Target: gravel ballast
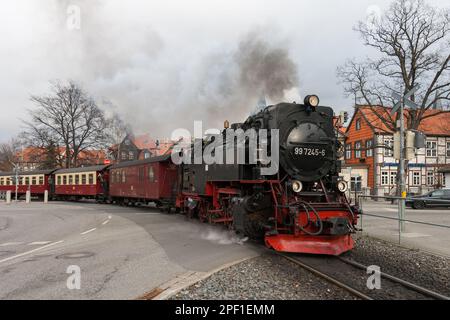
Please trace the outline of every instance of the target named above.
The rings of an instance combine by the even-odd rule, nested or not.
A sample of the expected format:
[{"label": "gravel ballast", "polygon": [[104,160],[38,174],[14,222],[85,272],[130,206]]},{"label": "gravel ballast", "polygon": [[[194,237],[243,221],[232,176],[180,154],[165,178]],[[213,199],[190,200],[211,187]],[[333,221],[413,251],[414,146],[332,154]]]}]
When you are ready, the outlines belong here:
[{"label": "gravel ballast", "polygon": [[353,299],[355,298],[343,290],[323,280],[300,268],[293,263],[283,258],[272,253],[266,253],[258,257],[243,262],[218,272],[214,274],[210,277],[180,292],[170,299],[202,300],[206,299],[221,300],[266,300],[270,299],[279,300],[298,300],[309,299],[313,300],[334,299]]},{"label": "gravel ballast", "polygon": [[[220,271],[171,297],[172,300],[204,300],[208,299],[217,300],[265,300],[269,299],[282,300],[351,300],[356,298],[343,290],[314,275],[282,257],[278,256],[271,252],[267,252],[258,257],[245,261]],[[446,295],[450,295],[449,281],[450,277],[449,273],[450,259],[433,255],[416,250],[407,249],[388,242],[363,236],[356,236],[357,243],[354,251],[342,255],[365,265],[379,265],[382,271]]]}]

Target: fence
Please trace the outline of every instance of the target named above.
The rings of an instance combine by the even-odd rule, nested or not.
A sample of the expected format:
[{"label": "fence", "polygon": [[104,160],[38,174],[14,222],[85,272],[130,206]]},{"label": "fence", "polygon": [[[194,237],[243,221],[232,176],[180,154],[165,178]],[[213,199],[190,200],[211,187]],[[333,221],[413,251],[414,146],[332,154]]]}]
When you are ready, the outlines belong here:
[{"label": "fence", "polygon": [[[360,208],[363,213],[361,214],[360,218],[361,230],[363,227],[363,216],[370,216],[383,219],[394,220],[398,221],[399,244],[401,243],[402,223],[405,222],[431,226],[433,227],[446,228],[450,229],[450,225],[446,225],[414,220],[406,219],[402,219],[400,216],[400,210],[398,213],[399,216],[397,218],[380,215],[365,213],[363,211],[363,201],[360,199],[369,198],[373,200],[383,199],[392,201],[393,200],[400,200],[408,201],[413,199],[393,196],[380,196],[364,195],[360,194],[357,198],[358,199],[357,204],[358,202]],[[442,200],[432,199],[420,198],[420,201],[426,202],[432,201],[438,203],[446,204],[450,205],[450,200]]]}]

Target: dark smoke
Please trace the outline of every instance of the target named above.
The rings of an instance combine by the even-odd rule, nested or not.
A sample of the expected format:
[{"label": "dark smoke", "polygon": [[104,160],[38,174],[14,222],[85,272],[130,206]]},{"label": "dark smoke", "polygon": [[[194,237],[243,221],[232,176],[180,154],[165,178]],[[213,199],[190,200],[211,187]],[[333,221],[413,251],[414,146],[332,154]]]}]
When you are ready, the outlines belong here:
[{"label": "dark smoke", "polygon": [[272,47],[269,42],[260,39],[256,33],[251,33],[245,40],[240,43],[238,51],[236,55],[236,61],[240,69],[240,82],[242,86],[249,94],[253,95],[263,92],[272,100],[276,101],[283,100],[286,91],[298,86],[298,80],[297,67],[290,57],[286,48],[282,48]]}]

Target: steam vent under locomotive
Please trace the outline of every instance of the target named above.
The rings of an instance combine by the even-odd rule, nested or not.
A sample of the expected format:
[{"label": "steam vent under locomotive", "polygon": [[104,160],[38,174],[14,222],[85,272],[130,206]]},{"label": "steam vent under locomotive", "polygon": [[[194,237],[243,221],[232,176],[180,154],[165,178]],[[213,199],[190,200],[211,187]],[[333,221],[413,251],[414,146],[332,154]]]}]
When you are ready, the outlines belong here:
[{"label": "steam vent under locomotive", "polygon": [[[269,133],[267,139],[269,145],[267,149],[271,151],[271,130],[278,129],[278,145],[275,153],[279,153],[279,168],[275,174],[263,175],[261,169],[268,165],[249,162],[249,137],[245,141],[245,164],[226,164],[227,149],[234,148],[234,157],[238,153],[235,140],[227,138],[228,126],[227,122],[222,133],[223,141],[219,148],[223,148],[224,164],[185,164],[180,167],[181,191],[177,198],[177,206],[191,216],[196,216],[203,221],[213,223],[222,223],[242,234],[250,237],[263,239],[267,246],[277,251],[337,255],[352,249],[354,244],[351,234],[355,232],[357,220],[358,209],[350,205],[345,195],[348,188],[346,182],[340,179],[339,174],[341,167],[338,152],[341,146],[337,138],[336,118],[332,108],[319,105],[319,99],[316,95],[306,96],[304,104],[284,103],[266,107],[248,118],[245,122],[231,125],[231,129],[241,129],[246,133],[250,128],[259,133],[263,128]],[[211,148],[211,144],[217,144],[217,136],[198,142],[203,151]]]}]

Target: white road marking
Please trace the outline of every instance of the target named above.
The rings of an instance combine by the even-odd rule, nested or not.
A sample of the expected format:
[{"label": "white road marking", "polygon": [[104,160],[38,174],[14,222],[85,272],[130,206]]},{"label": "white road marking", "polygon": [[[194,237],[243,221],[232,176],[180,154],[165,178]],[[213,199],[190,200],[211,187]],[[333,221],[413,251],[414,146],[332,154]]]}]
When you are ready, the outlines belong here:
[{"label": "white road marking", "polygon": [[399,209],[389,208],[383,208],[387,211],[392,212],[397,212],[398,210]]},{"label": "white road marking", "polygon": [[134,214],[139,215],[161,215],[161,213],[147,212],[137,212]]},{"label": "white road marking", "polygon": [[402,237],[409,238],[418,238],[427,237],[431,237],[431,235],[418,233],[402,233]]},{"label": "white road marking", "polygon": [[25,242],[8,242],[6,243],[0,244],[0,247],[11,246],[20,245],[24,243]]},{"label": "white road marking", "polygon": [[38,241],[30,243],[27,245],[45,245],[51,242],[52,241]]},{"label": "white road marking", "polygon": [[111,219],[113,217],[110,215],[108,215],[108,219]]},{"label": "white road marking", "polygon": [[102,224],[102,225],[106,225],[110,220],[105,220]]},{"label": "white road marking", "polygon": [[96,230],[98,228],[93,228],[91,229],[81,233],[79,234],[83,235],[87,234]]},{"label": "white road marking", "polygon": [[39,251],[61,243],[65,241],[62,240],[60,241],[51,243],[46,245],[29,251],[16,255],[0,260],[0,263],[6,262],[23,256]]}]

